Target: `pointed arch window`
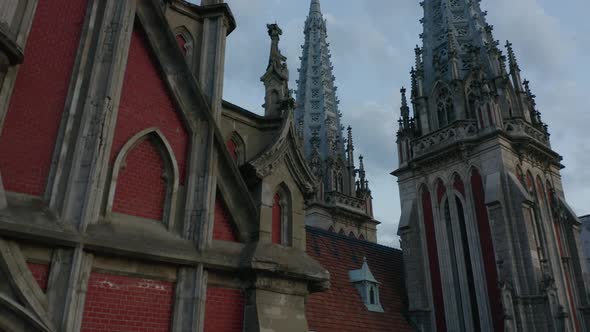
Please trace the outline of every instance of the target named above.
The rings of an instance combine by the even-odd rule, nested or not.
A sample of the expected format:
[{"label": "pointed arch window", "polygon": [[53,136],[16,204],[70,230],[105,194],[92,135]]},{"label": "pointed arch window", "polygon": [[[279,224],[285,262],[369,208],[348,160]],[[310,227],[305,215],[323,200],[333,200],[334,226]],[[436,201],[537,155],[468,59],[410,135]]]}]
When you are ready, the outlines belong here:
[{"label": "pointed arch window", "polygon": [[273,197],[271,235],[272,244],[279,244],[285,246],[292,246],[292,208],[290,191],[282,184]]},{"label": "pointed arch window", "polygon": [[229,139],[227,140],[226,145],[231,157],[236,163],[239,166],[244,164],[246,160],[245,151],[245,145],[243,140],[241,136],[237,132],[233,132]]},{"label": "pointed arch window", "polygon": [[436,107],[437,111],[438,124],[439,128],[445,127],[450,124],[456,120],[455,110],[453,101],[452,96],[448,88],[444,87],[445,88],[441,88],[437,96],[437,103]]},{"label": "pointed arch window", "polygon": [[192,35],[186,27],[182,26],[178,27],[174,30],[175,37],[179,47],[181,51],[187,60],[190,67],[191,63],[191,59],[193,58],[194,46],[194,39]]}]

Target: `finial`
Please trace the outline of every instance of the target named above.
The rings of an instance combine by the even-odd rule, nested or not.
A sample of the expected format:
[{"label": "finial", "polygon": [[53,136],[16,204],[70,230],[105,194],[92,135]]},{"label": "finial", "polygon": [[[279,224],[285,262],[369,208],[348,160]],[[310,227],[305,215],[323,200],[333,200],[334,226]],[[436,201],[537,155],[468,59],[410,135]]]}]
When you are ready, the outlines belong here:
[{"label": "finial", "polygon": [[400,90],[402,97],[402,107],[408,107],[406,93],[406,88],[404,87],[403,86]]},{"label": "finial", "polygon": [[513,70],[520,71],[519,65],[518,65],[517,61],[513,48],[512,49],[513,44],[508,41],[506,43],[506,47],[508,51],[508,56],[509,64],[511,71]]}]

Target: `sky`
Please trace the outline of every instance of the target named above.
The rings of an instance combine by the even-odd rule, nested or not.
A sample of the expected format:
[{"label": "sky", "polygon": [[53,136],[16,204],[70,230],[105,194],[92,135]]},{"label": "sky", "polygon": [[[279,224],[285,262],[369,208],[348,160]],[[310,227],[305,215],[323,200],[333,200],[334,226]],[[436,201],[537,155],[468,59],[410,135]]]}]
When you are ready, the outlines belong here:
[{"label": "sky", "polygon": [[[352,125],[355,138],[355,155],[365,155],[365,164],[374,198],[374,211],[376,219],[382,222],[377,232],[380,244],[399,247],[399,239],[396,235],[400,212],[399,194],[396,179],[388,173],[397,168],[396,132],[400,105],[399,88],[411,85],[409,72],[414,60],[414,48],[420,41],[422,10],[417,0],[320,0],[326,22],[344,126]],[[482,0],[482,9],[488,11],[487,22],[494,26],[494,37],[504,45],[507,39],[513,43],[524,78],[529,79],[544,121],[549,125],[552,147],[563,156],[563,163],[566,167],[562,172],[566,198],[578,215],[590,214],[590,135],[587,131],[590,126],[590,103],[587,95],[590,90],[590,21],[586,16],[590,9],[589,0]],[[283,30],[280,45],[283,54],[287,56],[290,73],[290,88],[296,90],[297,70],[304,40],[303,27],[309,8],[309,0],[226,0],[237,20],[237,29],[228,36],[226,55],[224,98],[255,113],[263,114],[264,89],[260,78],[266,69],[270,44],[266,29],[266,23],[278,23]]]}]

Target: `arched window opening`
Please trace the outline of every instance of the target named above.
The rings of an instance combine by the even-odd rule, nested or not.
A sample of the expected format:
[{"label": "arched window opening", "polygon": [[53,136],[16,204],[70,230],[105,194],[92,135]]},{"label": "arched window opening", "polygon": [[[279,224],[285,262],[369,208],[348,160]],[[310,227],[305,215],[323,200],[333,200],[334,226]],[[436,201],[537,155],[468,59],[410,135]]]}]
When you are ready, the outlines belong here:
[{"label": "arched window opening", "polygon": [[237,132],[233,132],[229,139],[227,140],[226,145],[231,157],[236,163],[239,166],[245,163],[245,144],[242,138]]},{"label": "arched window opening", "polygon": [[473,120],[477,119],[476,112],[476,108],[477,102],[475,96],[472,94],[470,94],[468,98],[468,103],[467,118],[469,119],[473,119]]},{"label": "arched window opening", "polygon": [[442,215],[444,218],[444,223],[446,228],[447,238],[449,249],[449,257],[451,261],[451,268],[453,276],[454,292],[454,300],[457,305],[457,309],[459,316],[459,322],[461,327],[461,331],[465,331],[465,319],[463,315],[463,304],[461,294],[461,288],[459,276],[459,270],[458,259],[455,246],[455,237],[453,233],[451,212],[449,200],[445,198],[442,208]]},{"label": "arched window opening", "polygon": [[356,239],[356,238],[355,234],[351,231],[350,233],[349,231],[349,238]]},{"label": "arched window opening", "polygon": [[341,229],[338,234],[341,235],[345,235],[345,233],[344,229]]},{"label": "arched window opening", "polygon": [[335,232],[335,230],[333,226],[330,226],[328,230],[331,232]]},{"label": "arched window opening", "polygon": [[187,41],[183,35],[181,34],[177,34],[176,37],[177,42],[181,50],[185,57],[186,57],[187,53],[187,49],[186,47]]},{"label": "arched window opening", "polygon": [[480,322],[475,283],[473,268],[466,226],[466,221],[464,208],[461,199],[456,196],[455,199],[459,221],[459,226],[461,234],[461,241],[466,269],[469,293],[470,297],[470,306],[474,324],[474,331],[480,331]]},{"label": "arched window opening", "polygon": [[490,125],[494,125],[495,123],[494,119],[493,118],[492,110],[489,104],[486,105],[487,110],[488,118]]},{"label": "arched window opening", "polygon": [[373,287],[371,287],[370,290],[370,304],[375,304],[375,292]]},{"label": "arched window opening", "polygon": [[437,108],[438,122],[439,128],[445,127],[455,121],[456,118],[455,113],[453,100],[448,88],[445,87],[440,90],[437,97]]},{"label": "arched window opening", "polygon": [[235,162],[237,162],[238,156],[238,154],[237,145],[233,139],[229,139],[226,144],[227,148],[230,153],[230,155]]},{"label": "arched window opening", "polygon": [[516,175],[519,180],[524,187],[525,185],[525,183],[524,174],[521,167],[518,164],[516,167]]},{"label": "arched window opening", "polygon": [[292,246],[292,241],[293,228],[292,225],[292,210],[291,195],[289,189],[285,184],[281,184],[273,197],[272,216],[272,243],[287,246]]},{"label": "arched window opening", "polygon": [[446,331],[446,326],[445,309],[443,297],[441,272],[438,257],[438,251],[434,223],[434,218],[432,202],[430,192],[425,185],[421,190],[421,199],[423,214],[426,239],[429,267],[431,275],[431,284],[435,313],[436,325],[437,331]]},{"label": "arched window opening", "polygon": [[341,192],[343,192],[344,188],[343,181],[343,176],[341,172],[339,172],[337,176],[338,191]]},{"label": "arched window opening", "polygon": [[359,240],[360,240],[364,241],[365,239],[364,235],[362,234],[359,235]]},{"label": "arched window opening", "polygon": [[281,205],[281,197],[278,193],[273,196],[272,219],[272,244],[282,244],[282,231],[283,233],[282,224],[282,215],[283,213]]},{"label": "arched window opening", "polygon": [[175,29],[175,35],[177,43],[179,47],[185,58],[189,62],[189,66],[193,56],[194,44],[194,39],[191,33],[183,26]]},{"label": "arched window opening", "polygon": [[534,195],[535,193],[535,187],[533,177],[529,170],[528,172],[527,170],[526,179],[526,187],[529,194]]},{"label": "arched window opening", "polygon": [[477,169],[473,169],[471,173],[471,185],[479,235],[479,241],[483,258],[485,271],[488,297],[492,313],[492,317],[495,329],[498,330],[504,325],[504,310],[501,301],[501,294],[498,285],[498,279],[495,254],[485,199],[485,194],[483,178]]}]

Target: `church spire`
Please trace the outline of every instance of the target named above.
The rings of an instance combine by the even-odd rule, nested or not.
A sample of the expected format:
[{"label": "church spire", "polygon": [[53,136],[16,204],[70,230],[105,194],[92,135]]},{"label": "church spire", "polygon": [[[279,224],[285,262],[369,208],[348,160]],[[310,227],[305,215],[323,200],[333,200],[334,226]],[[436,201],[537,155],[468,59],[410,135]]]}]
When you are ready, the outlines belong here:
[{"label": "church spire", "polygon": [[319,0],[312,0],[310,6],[310,11],[309,16],[313,16],[318,15],[316,16],[322,17],[320,2]]},{"label": "church spire", "polygon": [[337,88],[335,84],[327,34],[326,23],[323,18],[319,0],[311,0],[310,11],[304,27],[305,38],[298,79],[296,120],[303,123],[304,151],[308,158],[316,148],[324,161],[341,159],[342,161],[346,160],[343,131],[340,120],[339,102],[336,95]]}]

